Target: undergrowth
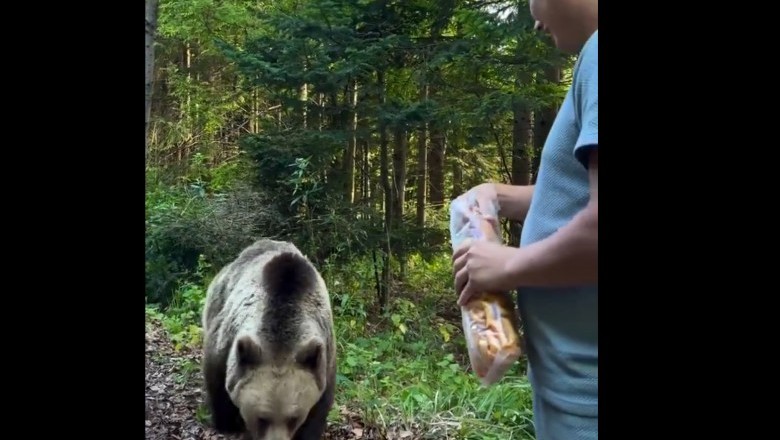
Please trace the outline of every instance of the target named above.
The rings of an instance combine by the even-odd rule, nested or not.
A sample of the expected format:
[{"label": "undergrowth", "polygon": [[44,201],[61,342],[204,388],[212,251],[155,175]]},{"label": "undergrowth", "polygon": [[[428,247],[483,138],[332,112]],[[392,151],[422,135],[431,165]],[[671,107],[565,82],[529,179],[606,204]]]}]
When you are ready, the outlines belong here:
[{"label": "undergrowth", "polygon": [[[519,365],[498,384],[488,388],[481,387],[468,366],[459,320],[460,316],[452,298],[449,259],[444,256],[427,263],[416,257],[409,258],[406,282],[395,289],[387,313],[379,316],[374,307],[375,293],[371,284],[371,260],[356,261],[353,267],[337,269],[323,267],[331,292],[338,347],[337,403],[330,415],[333,421],[338,421],[340,408],[344,407],[361,415],[366,423],[383,429],[400,428],[426,433],[426,438],[495,439],[532,439],[530,389]],[[161,321],[177,347],[198,346],[202,340],[200,316],[205,297],[205,287],[215,271],[201,258],[198,267],[199,282],[184,282],[176,290],[169,306],[164,310],[150,304],[147,314]]]}]

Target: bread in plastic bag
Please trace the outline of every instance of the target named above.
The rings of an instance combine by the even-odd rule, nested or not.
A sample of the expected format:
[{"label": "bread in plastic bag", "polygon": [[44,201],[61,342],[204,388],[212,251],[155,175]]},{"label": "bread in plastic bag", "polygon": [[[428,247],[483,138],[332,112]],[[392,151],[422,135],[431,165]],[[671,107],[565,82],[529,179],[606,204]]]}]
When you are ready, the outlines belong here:
[{"label": "bread in plastic bag", "polygon": [[[519,320],[512,300],[508,292],[483,292],[472,297],[468,303],[461,307],[463,328],[471,365],[483,386],[488,386],[500,380],[513,364],[518,360],[522,353],[520,336],[517,330]],[[501,236],[498,227],[498,210],[495,201],[488,206],[478,206],[473,191],[452,201],[450,208],[450,232],[453,251],[466,239],[485,240],[499,242]]]}]

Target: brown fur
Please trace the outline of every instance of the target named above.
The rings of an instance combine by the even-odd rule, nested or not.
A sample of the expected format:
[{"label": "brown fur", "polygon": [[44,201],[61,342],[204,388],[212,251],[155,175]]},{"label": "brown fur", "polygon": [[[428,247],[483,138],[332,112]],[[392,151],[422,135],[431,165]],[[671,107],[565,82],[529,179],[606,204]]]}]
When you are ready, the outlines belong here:
[{"label": "brown fur", "polygon": [[305,422],[298,430],[292,440],[318,440],[322,438],[327,427],[327,416],[334,403],[335,391],[336,371],[335,364],[328,368],[327,373],[326,386],[322,396],[315,406],[311,409]]},{"label": "brown fur", "polygon": [[[207,404],[211,412],[213,426],[218,431],[229,435],[247,431],[238,409],[229,396],[227,389],[233,389],[241,378],[236,376],[227,384],[227,360],[243,319],[257,319],[255,311],[258,301],[264,301],[265,312],[258,322],[263,323],[255,335],[270,344],[271,350],[259,355],[264,359],[282,359],[286,357],[292,344],[300,344],[298,328],[303,321],[315,322],[325,341],[325,381],[317,380],[318,385],[323,391],[321,398],[310,411],[305,421],[295,434],[293,440],[319,440],[323,435],[327,425],[327,416],[334,402],[336,370],[336,353],[331,317],[323,316],[321,297],[311,292],[318,287],[319,275],[309,261],[291,243],[268,240],[261,240],[247,248],[231,263],[225,266],[214,279],[208,290],[207,303],[203,313],[204,345],[203,370]],[[240,297],[230,298],[237,288],[247,289],[247,285],[260,292],[243,298],[242,304],[234,304]],[[263,256],[270,252],[277,254],[270,260]],[[234,306],[234,316],[230,315],[229,304]],[[265,280],[262,285],[256,282],[257,277]]]}]

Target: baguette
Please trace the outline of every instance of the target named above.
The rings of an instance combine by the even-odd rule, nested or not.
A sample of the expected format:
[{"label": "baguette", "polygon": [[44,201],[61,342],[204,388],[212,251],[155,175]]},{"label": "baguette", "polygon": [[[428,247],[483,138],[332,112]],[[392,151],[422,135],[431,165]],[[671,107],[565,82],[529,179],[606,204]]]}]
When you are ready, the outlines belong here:
[{"label": "baguette", "polygon": [[465,306],[471,322],[469,329],[477,342],[480,353],[489,362],[493,362],[498,353],[504,351],[512,351],[516,349],[518,337],[512,321],[509,309],[505,307],[503,295],[487,294],[471,301]]},{"label": "baguette", "polygon": [[[483,292],[471,298],[462,308],[462,319],[471,365],[483,385],[487,386],[497,381],[521,355],[520,338],[517,328],[518,317],[514,305],[508,292]],[[478,207],[472,193],[470,199],[462,197],[453,201],[451,206],[450,231],[454,249],[465,239],[487,240],[493,242],[500,242],[500,234],[497,222],[497,208],[493,206]]]}]

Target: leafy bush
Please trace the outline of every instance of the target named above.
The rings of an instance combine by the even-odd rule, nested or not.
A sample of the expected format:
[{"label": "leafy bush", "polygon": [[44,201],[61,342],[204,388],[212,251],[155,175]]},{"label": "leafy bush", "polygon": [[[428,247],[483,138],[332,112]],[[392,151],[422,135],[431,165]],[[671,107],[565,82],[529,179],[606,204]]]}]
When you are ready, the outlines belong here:
[{"label": "leafy bush", "polygon": [[230,183],[228,177],[235,169],[218,168],[214,178],[224,192],[215,192],[202,178],[179,185],[168,185],[146,182],[152,187],[147,190],[146,203],[146,297],[149,302],[167,305],[173,293],[183,283],[192,281],[201,254],[206,260],[217,267],[224,265],[259,236],[272,236],[284,229],[284,220],[272,207],[269,196],[265,193],[236,183]]}]

